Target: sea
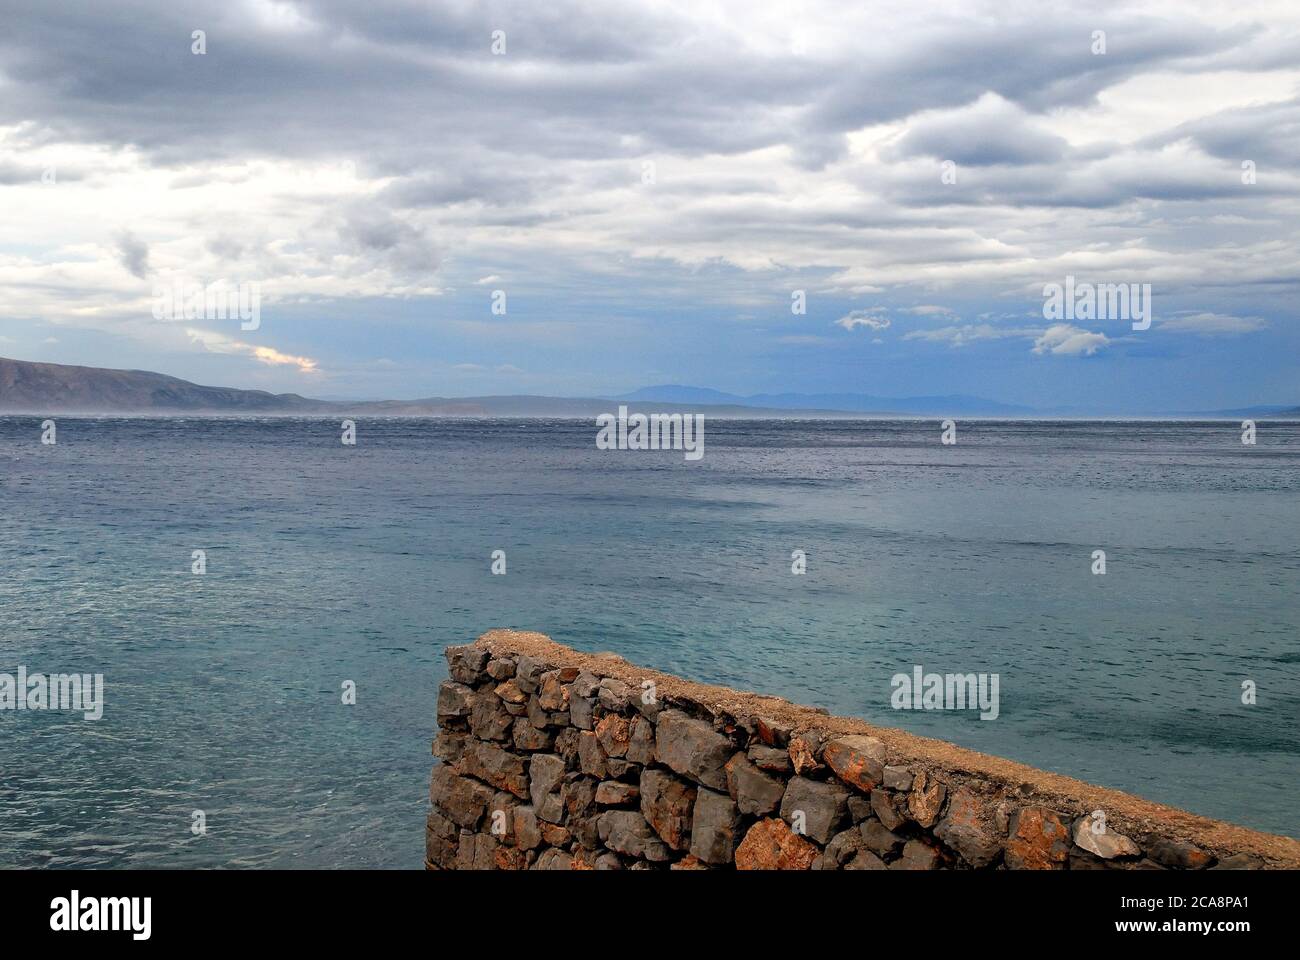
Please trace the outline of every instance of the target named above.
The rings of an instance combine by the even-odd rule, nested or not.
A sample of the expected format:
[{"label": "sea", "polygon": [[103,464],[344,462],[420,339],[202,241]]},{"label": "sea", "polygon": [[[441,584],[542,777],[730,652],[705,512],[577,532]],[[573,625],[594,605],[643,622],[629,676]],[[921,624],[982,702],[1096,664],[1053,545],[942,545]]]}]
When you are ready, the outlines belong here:
[{"label": "sea", "polygon": [[[0,673],[103,675],[103,714],[0,707],[0,867],[151,867],[420,868],[442,650],[500,626],[539,631],[583,651],[613,651],[633,662],[690,678],[779,696],[962,745],[1265,831],[1300,837],[1300,424],[1260,420],[1255,444],[1243,444],[1240,422],[958,421],[949,445],[937,420],[707,420],[704,456],[690,461],[679,451],[597,450],[592,420],[357,419],[356,445],[344,445],[339,419],[57,417],[52,439],[38,417],[0,417]],[[997,718],[969,709],[898,709],[896,677],[923,673],[998,675]]]}]

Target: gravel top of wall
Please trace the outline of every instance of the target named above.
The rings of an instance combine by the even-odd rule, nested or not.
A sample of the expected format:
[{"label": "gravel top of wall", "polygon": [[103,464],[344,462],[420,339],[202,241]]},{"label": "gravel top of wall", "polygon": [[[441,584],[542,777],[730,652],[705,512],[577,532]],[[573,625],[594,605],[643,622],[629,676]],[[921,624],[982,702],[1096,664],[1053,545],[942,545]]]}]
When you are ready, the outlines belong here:
[{"label": "gravel top of wall", "polygon": [[1155,833],[1191,843],[1222,856],[1244,853],[1264,858],[1272,868],[1300,868],[1300,841],[1244,828],[994,756],[971,751],[943,741],[917,736],[895,728],[878,727],[857,719],[831,716],[823,711],[762,694],[697,683],[636,665],[612,653],[586,654],[553,641],[544,634],[498,628],[485,633],[473,644],[497,655],[522,654],[556,666],[575,666],[597,675],[622,680],[638,689],[644,680],[655,681],[659,697],[696,702],[716,716],[738,718],[760,717],[799,732],[812,729],[831,735],[867,734],[885,742],[891,763],[905,763],[916,769],[943,773],[945,778],[957,784],[969,779],[996,782],[1027,802],[1040,803],[1081,815],[1098,808],[1104,809],[1110,822],[1123,831],[1138,834]]}]

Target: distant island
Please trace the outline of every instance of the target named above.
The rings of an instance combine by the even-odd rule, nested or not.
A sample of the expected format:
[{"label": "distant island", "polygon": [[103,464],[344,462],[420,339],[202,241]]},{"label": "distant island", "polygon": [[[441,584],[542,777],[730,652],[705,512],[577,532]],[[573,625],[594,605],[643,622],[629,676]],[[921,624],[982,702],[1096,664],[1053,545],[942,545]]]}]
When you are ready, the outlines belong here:
[{"label": "distant island", "polygon": [[[355,401],[314,399],[295,394],[206,386],[158,373],[0,359],[0,413],[49,414],[227,415],[512,417],[587,418],[611,411],[614,404],[625,403],[634,409],[700,413],[719,418],[836,418],[954,416],[1001,418],[1085,417],[1088,411],[1059,408],[1044,410],[961,395],[894,398],[857,394],[765,394],[741,396],[698,387],[663,385],[611,397],[571,398],[522,395]],[[1300,406],[1275,405],[1230,410],[1145,412],[1131,415],[1198,418],[1300,418]]]}]

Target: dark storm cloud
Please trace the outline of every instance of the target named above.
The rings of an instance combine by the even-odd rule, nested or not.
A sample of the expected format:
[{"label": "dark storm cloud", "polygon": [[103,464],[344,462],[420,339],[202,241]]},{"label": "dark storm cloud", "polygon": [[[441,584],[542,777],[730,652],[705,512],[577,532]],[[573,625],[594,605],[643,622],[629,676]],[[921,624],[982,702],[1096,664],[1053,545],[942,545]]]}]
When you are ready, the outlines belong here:
[{"label": "dark storm cloud", "polygon": [[1227,110],[1179,126],[1150,140],[1151,145],[1157,146],[1187,138],[1193,141],[1207,153],[1232,161],[1252,160],[1258,165],[1292,168],[1300,154],[1300,99],[1284,103],[1274,103]]},{"label": "dark storm cloud", "polygon": [[[255,275],[299,295],[378,296],[456,287],[505,270],[492,264],[513,257],[516,276],[536,275],[548,254],[593,271],[621,295],[636,296],[620,279],[653,262],[656,291],[673,267],[820,271],[853,290],[915,282],[1014,285],[1081,249],[1176,266],[1187,276],[1233,276],[1248,284],[1265,269],[1236,270],[1242,243],[1288,250],[1293,231],[1271,202],[1295,197],[1300,122],[1294,102],[1237,108],[1198,120],[1194,94],[1178,90],[1178,77],[1235,69],[1267,97],[1277,84],[1257,83],[1252,70],[1294,68],[1299,52],[1288,24],[1217,27],[1213,10],[1146,15],[1106,2],[1090,13],[1066,4],[965,3],[934,15],[918,9],[698,5],[667,3],[290,0],[67,0],[8,0],[0,33],[0,147],[0,189],[30,181],[41,157],[66,147],[106,206],[118,184],[140,191],[138,240],[78,236],[76,223],[47,243],[95,242],[139,277],[183,266]],[[1242,159],[1260,162],[1260,182],[1243,194]],[[120,208],[86,222],[117,229]],[[492,31],[505,31],[506,56],[492,55]],[[194,30],[206,31],[206,55],[191,54]],[[944,159],[957,163],[956,184],[939,179]],[[1093,32],[1106,31],[1106,54],[1093,54]],[[646,159],[658,164],[652,187],[641,180]],[[790,36],[805,25],[814,35],[796,49]],[[71,253],[50,274],[69,274]]]},{"label": "dark storm cloud", "polygon": [[[352,2],[321,0],[277,7],[297,14],[279,26],[253,14],[252,4],[74,0],[59,5],[21,0],[11,3],[0,43],[0,71],[16,89],[0,102],[3,122],[34,121],[67,138],[139,146],[163,163],[248,153],[296,156],[368,152],[372,163],[413,170],[449,154],[434,144],[563,158],[602,158],[663,150],[732,153],[785,142],[804,165],[817,167],[841,154],[845,131],[925,110],[966,105],[990,90],[1030,111],[1088,101],[1099,89],[1145,67],[1228,50],[1246,36],[1196,25],[1107,17],[1111,45],[1106,56],[1092,56],[1088,43],[1096,18],[1074,17],[999,23],[953,18],[931,30],[863,38],[861,53],[816,57],[759,51],[653,11],[576,1],[541,4]],[[493,29],[506,30],[507,56],[491,56]],[[207,55],[192,55],[190,34],[206,30]]]},{"label": "dark storm cloud", "polygon": [[149,270],[149,247],[147,243],[137,237],[129,231],[122,231],[117,238],[117,251],[120,263],[129,273],[143,280],[147,275]]},{"label": "dark storm cloud", "polygon": [[383,211],[366,205],[359,205],[347,212],[338,232],[345,243],[366,257],[384,261],[398,273],[416,275],[435,272],[441,260],[441,254],[435,241],[418,228]]},{"label": "dark storm cloud", "polygon": [[1040,164],[1060,159],[1069,148],[1063,138],[1034,127],[1026,113],[999,97],[986,97],[962,110],[938,115],[921,115],[910,127],[890,154],[897,157],[926,156],[972,166]]}]

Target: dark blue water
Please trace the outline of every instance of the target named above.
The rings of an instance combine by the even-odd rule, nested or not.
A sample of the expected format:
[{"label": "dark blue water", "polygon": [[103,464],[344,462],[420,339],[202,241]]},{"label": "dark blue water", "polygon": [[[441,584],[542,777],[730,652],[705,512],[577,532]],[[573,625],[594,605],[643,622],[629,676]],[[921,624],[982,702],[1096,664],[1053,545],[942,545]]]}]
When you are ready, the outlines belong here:
[{"label": "dark blue water", "polygon": [[[419,867],[441,649],[499,625],[537,630],[584,650],[606,650],[696,679],[768,692],[969,746],[1261,829],[1300,834],[1294,797],[1300,782],[1300,424],[1263,424],[1257,446],[1243,447],[1236,424],[1114,423],[960,423],[958,445],[941,446],[937,422],[707,422],[705,458],[688,464],[680,453],[598,451],[588,422],[361,420],[358,446],[340,445],[338,421],[60,419],[57,446],[41,446],[39,418],[0,418],[0,672],[103,672],[107,683],[104,719],[90,723],[71,713],[0,711],[0,865]],[[999,672],[1001,716],[890,710],[890,677],[917,664],[939,672]],[[807,550],[808,574],[790,575],[791,550]],[[508,575],[490,575],[489,555],[506,550]],[[1107,575],[1090,574],[1092,550],[1108,553]],[[190,573],[194,549],[207,550],[208,575]],[[1242,680],[1258,684],[1258,704],[1241,704]],[[208,834],[191,834],[192,811],[206,812]],[[357,705],[341,704],[343,681],[356,681]]]}]

